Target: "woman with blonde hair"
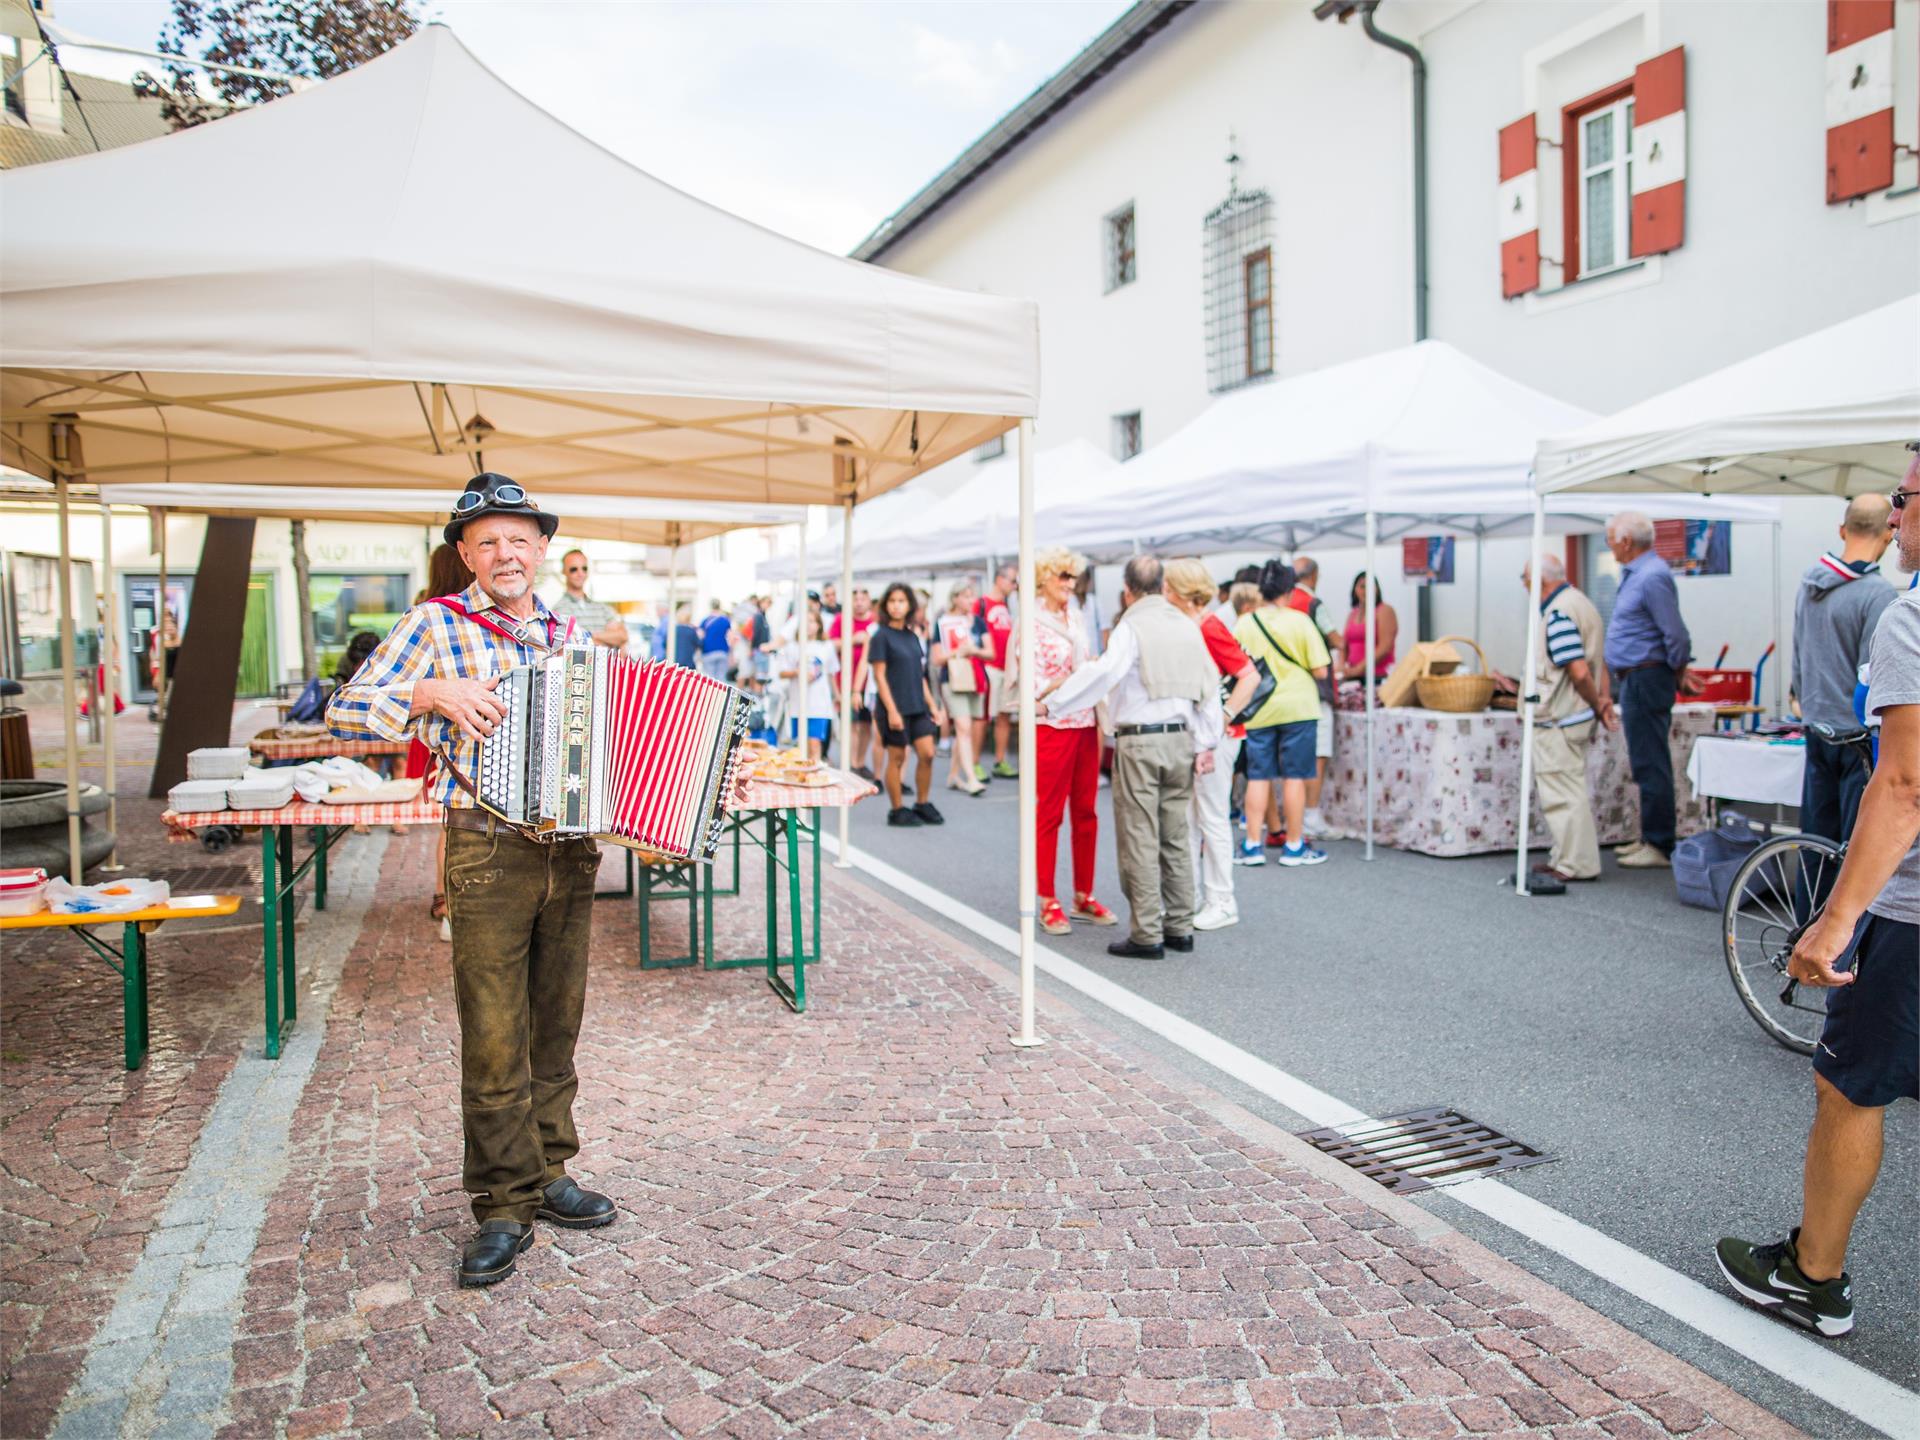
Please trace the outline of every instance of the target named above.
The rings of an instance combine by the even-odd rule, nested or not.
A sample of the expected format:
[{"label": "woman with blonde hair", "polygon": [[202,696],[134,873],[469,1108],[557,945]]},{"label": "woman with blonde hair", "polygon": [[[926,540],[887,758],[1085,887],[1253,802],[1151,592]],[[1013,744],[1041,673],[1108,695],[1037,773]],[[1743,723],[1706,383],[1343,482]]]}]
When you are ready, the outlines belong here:
[{"label": "woman with blonde hair", "polygon": [[973,644],[971,611],[978,591],[972,581],[963,579],[952,587],[945,613],[939,618],[935,659],[936,675],[941,676],[953,731],[947,786],[977,797],[987,789],[974,775],[976,721],[984,721],[988,685],[981,656],[991,652]]},{"label": "woman with blonde hair", "polygon": [[[1229,723],[1215,751],[1212,771],[1195,777],[1189,822],[1201,841],[1196,858],[1203,903],[1193,922],[1196,930],[1224,928],[1238,922],[1233,882],[1234,842],[1230,811],[1235,765],[1245,728]],[[1214,664],[1234,686],[1223,704],[1228,721],[1250,701],[1259,681],[1257,669],[1226,625],[1210,610],[1219,590],[1205,566],[1195,558],[1171,560],[1165,568],[1165,595],[1170,602],[1198,625]]]},{"label": "woman with blonde hair", "polygon": [[[1069,915],[1096,925],[1113,926],[1118,918],[1092,895],[1097,839],[1097,799],[1100,747],[1095,708],[1037,717],[1035,735],[1037,879],[1041,929],[1056,935],[1071,933]],[[1075,598],[1075,582],[1085,568],[1085,560],[1061,546],[1043,548],[1035,557],[1036,599],[1031,681],[1037,705],[1089,659],[1088,641]],[[1060,904],[1054,883],[1063,810],[1070,819],[1074,903],[1070,912]],[[1017,665],[1030,663],[1018,650],[1017,629],[1009,650],[1009,683]]]}]

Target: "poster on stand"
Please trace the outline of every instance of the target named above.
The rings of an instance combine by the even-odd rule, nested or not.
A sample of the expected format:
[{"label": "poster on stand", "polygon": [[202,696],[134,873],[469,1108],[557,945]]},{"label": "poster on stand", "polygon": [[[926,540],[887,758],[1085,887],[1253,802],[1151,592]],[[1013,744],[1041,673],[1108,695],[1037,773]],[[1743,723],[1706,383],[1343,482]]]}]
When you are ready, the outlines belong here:
[{"label": "poster on stand", "polygon": [[1455,580],[1455,537],[1434,537],[1403,538],[1403,577],[1414,585],[1453,584]]},{"label": "poster on stand", "polygon": [[1666,519],[1655,521],[1655,551],[1663,557],[1677,576],[1707,576],[1731,574],[1731,523],[1723,520]]}]

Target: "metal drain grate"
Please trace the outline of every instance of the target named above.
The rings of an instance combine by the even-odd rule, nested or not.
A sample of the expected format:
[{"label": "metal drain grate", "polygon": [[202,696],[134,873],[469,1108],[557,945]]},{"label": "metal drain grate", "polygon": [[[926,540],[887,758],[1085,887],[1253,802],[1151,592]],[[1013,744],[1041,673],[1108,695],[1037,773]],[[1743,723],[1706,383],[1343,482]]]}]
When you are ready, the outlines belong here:
[{"label": "metal drain grate", "polygon": [[157,878],[165,879],[174,894],[238,893],[243,896],[257,898],[260,887],[258,867],[242,864],[228,863],[195,865],[161,873]]},{"label": "metal drain grate", "polygon": [[1395,1193],[1407,1193],[1495,1172],[1549,1162],[1556,1159],[1447,1107],[1434,1107],[1298,1133],[1299,1137]]}]

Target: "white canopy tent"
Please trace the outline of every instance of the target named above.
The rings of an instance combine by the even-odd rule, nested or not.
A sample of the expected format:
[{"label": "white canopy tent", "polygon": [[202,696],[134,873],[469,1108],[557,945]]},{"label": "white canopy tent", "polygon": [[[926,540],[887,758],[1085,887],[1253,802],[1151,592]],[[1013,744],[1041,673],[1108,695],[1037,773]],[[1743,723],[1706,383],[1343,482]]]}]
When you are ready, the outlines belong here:
[{"label": "white canopy tent", "polygon": [[1898,487],[1910,457],[1904,445],[1920,436],[1920,296],[1910,296],[1765,352],[1579,427],[1550,433],[1539,445],[1535,465],[1540,494],[1550,497],[1590,489],[1624,492],[1845,496]]},{"label": "white canopy tent", "polygon": [[[1631,492],[1635,509],[1662,497],[1746,495],[1844,497],[1897,488],[1912,457],[1905,447],[1920,436],[1920,296],[1909,296],[1696,379],[1617,413],[1541,440],[1534,463],[1541,502],[1534,515],[1535,551],[1550,509],[1579,502],[1591,491]],[[1523,781],[1515,886],[1526,894],[1533,702],[1524,705]],[[1524,695],[1534,695],[1538,615],[1537,576],[1535,602],[1530,610]],[[1776,542],[1774,607],[1776,634],[1780,632],[1779,556]]]},{"label": "white canopy tent", "polygon": [[[1024,456],[1038,392],[1038,315],[1034,304],[948,288],[811,249],[686,196],[603,150],[509,89],[438,24],[381,58],[301,93],[157,141],[0,174],[0,459],[55,482],[64,503],[69,480],[186,488],[215,483],[452,490],[489,465],[544,493],[650,495],[711,501],[851,507],[1020,424]],[[486,175],[535,181],[510,203],[484,199]],[[1031,939],[1024,945],[1022,1038],[1032,1039]],[[1023,839],[1022,936],[1031,936],[1031,842]]]},{"label": "white canopy tent", "polygon": [[[1216,401],[1180,431],[1134,460],[1092,498],[1039,511],[1038,522],[1049,540],[1100,556],[1147,548],[1163,553],[1266,545],[1291,550],[1331,536],[1364,544],[1368,574],[1377,574],[1377,542],[1420,528],[1485,536],[1524,533],[1537,508],[1529,474],[1538,437],[1590,419],[1590,413],[1519,384],[1440,341],[1425,341],[1326,369],[1239,390]],[[1554,508],[1557,528],[1590,531],[1627,503],[1617,497],[1587,496]],[[1768,502],[1690,502],[1671,513],[1778,523],[1778,506]],[[1367,854],[1371,857],[1375,789],[1373,754],[1374,676],[1367,675]],[[1367,610],[1366,648],[1373,653],[1372,610]]]}]

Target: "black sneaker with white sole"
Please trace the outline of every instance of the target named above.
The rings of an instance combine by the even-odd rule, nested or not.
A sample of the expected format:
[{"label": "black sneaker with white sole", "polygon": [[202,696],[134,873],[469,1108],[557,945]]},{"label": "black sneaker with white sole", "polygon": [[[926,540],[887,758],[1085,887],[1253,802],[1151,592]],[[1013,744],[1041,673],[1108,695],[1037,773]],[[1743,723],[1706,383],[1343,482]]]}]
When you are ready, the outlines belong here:
[{"label": "black sneaker with white sole", "polygon": [[1797,1226],[1785,1241],[1760,1245],[1734,1238],[1721,1238],[1716,1247],[1716,1260],[1727,1281],[1740,1296],[1759,1307],[1779,1312],[1783,1317],[1828,1339],[1848,1334],[1853,1327],[1853,1308],[1849,1274],[1817,1282],[1802,1274],[1797,1262],[1797,1241],[1799,1230]]}]

